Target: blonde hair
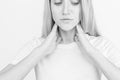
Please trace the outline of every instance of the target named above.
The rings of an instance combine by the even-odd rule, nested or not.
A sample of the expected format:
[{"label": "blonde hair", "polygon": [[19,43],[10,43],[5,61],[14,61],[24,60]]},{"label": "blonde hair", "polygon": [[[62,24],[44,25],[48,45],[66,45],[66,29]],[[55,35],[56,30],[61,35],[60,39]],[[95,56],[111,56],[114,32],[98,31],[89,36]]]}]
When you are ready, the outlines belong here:
[{"label": "blonde hair", "polygon": [[[95,37],[100,36],[100,34],[97,29],[97,26],[95,20],[93,9],[92,2],[91,2],[87,0],[86,2],[88,2],[86,3],[90,2],[89,5],[90,3],[89,7],[89,11],[87,20],[85,14],[87,14],[83,11],[85,11],[85,9],[82,3],[81,4],[81,18],[80,23],[83,30],[83,31],[91,36],[97,36]],[[54,21],[52,17],[51,11],[50,0],[45,0],[44,7],[44,13],[43,20],[42,33],[42,37],[46,38],[49,34],[50,33],[55,22]]]}]

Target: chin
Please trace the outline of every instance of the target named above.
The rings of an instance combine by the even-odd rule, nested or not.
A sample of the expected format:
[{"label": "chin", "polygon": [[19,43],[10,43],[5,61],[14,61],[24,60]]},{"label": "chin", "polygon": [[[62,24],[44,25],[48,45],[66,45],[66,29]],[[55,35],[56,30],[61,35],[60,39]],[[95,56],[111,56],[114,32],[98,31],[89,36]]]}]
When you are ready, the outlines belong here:
[{"label": "chin", "polygon": [[79,23],[73,24],[74,23],[70,24],[60,24],[59,26],[62,30],[67,31],[69,31],[75,28],[75,26]]}]

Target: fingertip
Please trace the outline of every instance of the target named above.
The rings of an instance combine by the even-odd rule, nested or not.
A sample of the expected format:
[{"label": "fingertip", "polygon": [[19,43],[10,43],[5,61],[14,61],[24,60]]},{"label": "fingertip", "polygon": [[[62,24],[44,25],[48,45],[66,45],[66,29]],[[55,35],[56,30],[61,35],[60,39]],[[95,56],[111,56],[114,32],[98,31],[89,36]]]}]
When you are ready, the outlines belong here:
[{"label": "fingertip", "polygon": [[57,27],[57,24],[55,22],[55,27]]},{"label": "fingertip", "polygon": [[78,24],[77,27],[79,30],[81,28],[80,24]]},{"label": "fingertip", "polygon": [[57,43],[58,45],[61,41],[61,38],[58,38]]},{"label": "fingertip", "polygon": [[76,28],[78,28],[78,25],[76,25]]},{"label": "fingertip", "polygon": [[78,32],[80,31],[80,27],[81,27],[79,23],[76,27]]},{"label": "fingertip", "polygon": [[55,23],[53,27],[54,30],[57,30],[57,24]]},{"label": "fingertip", "polygon": [[76,42],[76,38],[75,36],[75,40]]},{"label": "fingertip", "polygon": [[75,37],[77,38],[79,35],[77,32]]},{"label": "fingertip", "polygon": [[76,36],[75,39],[75,41],[78,45],[78,41]]},{"label": "fingertip", "polygon": [[61,38],[59,38],[58,41],[59,42],[63,39]]},{"label": "fingertip", "polygon": [[55,26],[57,29],[58,26],[55,22]]}]

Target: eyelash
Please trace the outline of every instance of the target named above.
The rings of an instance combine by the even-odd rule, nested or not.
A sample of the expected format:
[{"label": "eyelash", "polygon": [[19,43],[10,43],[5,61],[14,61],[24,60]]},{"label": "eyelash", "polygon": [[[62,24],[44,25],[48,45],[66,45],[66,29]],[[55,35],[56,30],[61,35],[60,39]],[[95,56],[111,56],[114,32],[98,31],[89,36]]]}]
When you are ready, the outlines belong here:
[{"label": "eyelash", "polygon": [[53,4],[57,5],[61,5],[63,3],[61,2],[56,2]]},{"label": "eyelash", "polygon": [[71,4],[75,5],[78,5],[80,3],[78,2],[74,3]]},{"label": "eyelash", "polygon": [[[63,3],[61,2],[56,2],[53,4],[57,5],[61,5]],[[73,3],[72,1],[73,6],[74,5],[78,5],[80,2]]]}]

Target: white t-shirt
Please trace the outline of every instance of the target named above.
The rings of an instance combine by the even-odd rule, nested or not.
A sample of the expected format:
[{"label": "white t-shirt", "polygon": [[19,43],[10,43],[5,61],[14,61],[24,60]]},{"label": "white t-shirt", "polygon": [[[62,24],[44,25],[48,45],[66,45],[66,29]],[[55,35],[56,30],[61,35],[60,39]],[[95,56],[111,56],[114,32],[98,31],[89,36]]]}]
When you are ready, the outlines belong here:
[{"label": "white t-shirt", "polygon": [[24,45],[24,46],[20,48],[17,52],[18,52],[18,55],[15,56],[15,59],[14,57],[12,61],[13,62],[9,63],[14,65],[21,61],[23,59],[31,53],[33,49],[34,49],[40,45],[44,40],[43,38],[38,37],[34,37],[33,39],[29,41],[25,44]]},{"label": "white t-shirt", "polygon": [[[110,61],[118,67],[120,67],[120,53],[116,47],[112,44],[112,42],[105,37],[101,36],[100,37],[90,36],[87,34],[85,34],[90,43],[99,50],[100,50],[103,55],[104,56]],[[18,52],[18,54],[15,58],[11,63],[11,64],[15,65],[16,64],[28,55],[30,54],[33,49],[41,44],[44,40],[43,38],[37,37],[33,39],[25,44]]]}]

